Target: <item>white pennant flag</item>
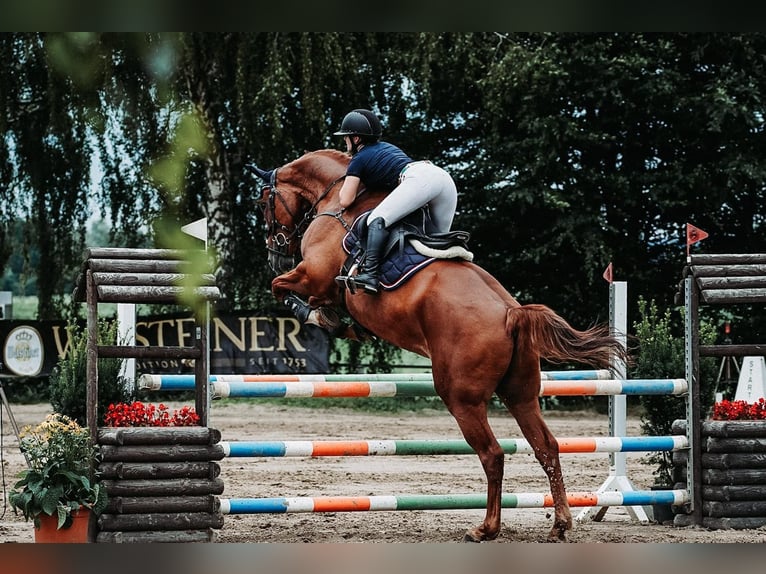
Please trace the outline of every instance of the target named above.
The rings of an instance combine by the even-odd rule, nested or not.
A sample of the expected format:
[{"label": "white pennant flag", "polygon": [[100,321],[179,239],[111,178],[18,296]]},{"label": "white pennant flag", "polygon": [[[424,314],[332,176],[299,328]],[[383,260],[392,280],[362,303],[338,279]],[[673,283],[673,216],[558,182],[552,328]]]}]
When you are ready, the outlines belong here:
[{"label": "white pennant flag", "polygon": [[205,217],[188,224],[181,227],[181,230],[185,233],[201,240],[207,243],[208,230],[207,229],[207,220]]}]

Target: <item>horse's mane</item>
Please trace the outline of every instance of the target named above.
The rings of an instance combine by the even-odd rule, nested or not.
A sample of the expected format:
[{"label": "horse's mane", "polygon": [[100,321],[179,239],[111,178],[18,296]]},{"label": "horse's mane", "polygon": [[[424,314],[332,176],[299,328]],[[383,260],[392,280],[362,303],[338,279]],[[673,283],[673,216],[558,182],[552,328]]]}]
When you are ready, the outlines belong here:
[{"label": "horse's mane", "polygon": [[350,162],[350,156],[346,153],[339,150],[330,148],[326,148],[308,152],[302,157],[312,156],[317,157],[327,157],[338,161],[346,165]]},{"label": "horse's mane", "polygon": [[338,150],[327,148],[307,152],[281,168],[279,173],[279,177],[303,189],[312,189],[311,181],[328,183],[344,175],[350,159],[349,155]]},{"label": "horse's mane", "polygon": [[344,173],[350,161],[350,157],[348,154],[335,149],[322,149],[308,152],[293,162],[298,167],[302,170],[306,170],[310,173],[314,174],[318,177],[328,177],[326,172],[331,171],[331,177],[337,177],[335,171],[340,167]]}]

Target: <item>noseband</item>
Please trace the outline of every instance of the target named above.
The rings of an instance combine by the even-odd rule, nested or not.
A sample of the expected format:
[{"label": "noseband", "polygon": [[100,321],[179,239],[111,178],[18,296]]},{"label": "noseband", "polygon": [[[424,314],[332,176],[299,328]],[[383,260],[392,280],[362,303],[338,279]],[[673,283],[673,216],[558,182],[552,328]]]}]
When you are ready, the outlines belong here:
[{"label": "noseband", "polygon": [[[301,217],[290,209],[287,202],[277,186],[278,169],[274,169],[269,184],[264,185],[261,190],[261,198],[267,189],[269,190],[267,201],[263,203],[265,212],[270,214],[269,222],[268,237],[272,238],[272,242],[267,242],[267,246],[269,265],[275,273],[282,273],[297,266],[296,253],[289,253],[294,240],[298,246],[307,228],[316,215],[318,204],[328,195],[335,185],[344,179],[344,175],[332,181]],[[276,215],[276,203],[277,199],[288,214],[291,223],[300,218],[300,221],[292,226],[279,221]]]}]

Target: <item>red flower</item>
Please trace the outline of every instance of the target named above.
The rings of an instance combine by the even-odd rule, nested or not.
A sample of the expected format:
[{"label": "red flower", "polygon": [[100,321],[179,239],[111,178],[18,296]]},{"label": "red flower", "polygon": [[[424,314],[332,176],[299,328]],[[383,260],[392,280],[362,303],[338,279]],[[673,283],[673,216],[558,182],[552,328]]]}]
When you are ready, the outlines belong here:
[{"label": "red flower", "polygon": [[742,400],[731,401],[725,400],[715,403],[713,410],[713,420],[766,420],[766,399],[760,397],[757,402],[752,403]]},{"label": "red flower", "polygon": [[160,427],[179,426],[197,426],[200,420],[193,407],[184,406],[179,410],[174,410],[171,415],[168,407],[162,403],[157,406],[153,404],[145,404],[139,401],[131,403],[124,403],[110,404],[104,418],[105,425],[112,427],[127,427],[150,426]]}]

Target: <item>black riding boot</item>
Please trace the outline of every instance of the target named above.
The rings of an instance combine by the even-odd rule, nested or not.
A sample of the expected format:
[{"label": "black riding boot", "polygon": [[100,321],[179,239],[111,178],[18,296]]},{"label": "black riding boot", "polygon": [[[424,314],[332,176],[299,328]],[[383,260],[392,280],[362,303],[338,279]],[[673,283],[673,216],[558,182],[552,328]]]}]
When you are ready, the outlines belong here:
[{"label": "black riding boot", "polygon": [[383,218],[378,217],[368,225],[366,251],[363,268],[362,272],[353,278],[353,282],[359,287],[360,286],[368,293],[377,293],[379,289],[379,271],[383,256],[383,251],[386,243],[389,236],[389,232],[386,228]]}]

